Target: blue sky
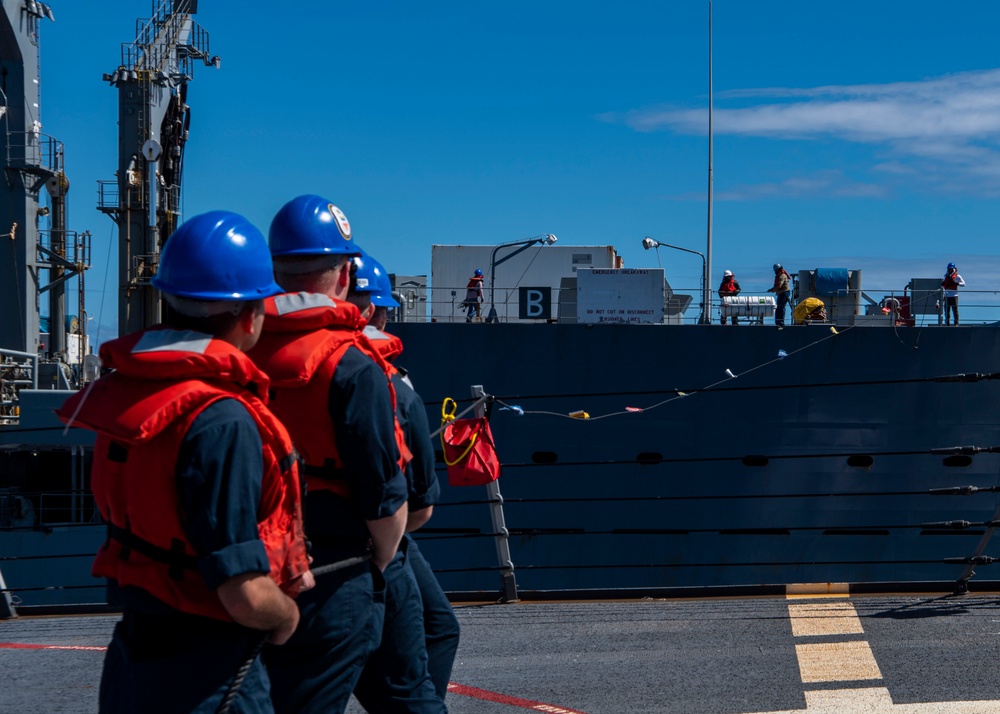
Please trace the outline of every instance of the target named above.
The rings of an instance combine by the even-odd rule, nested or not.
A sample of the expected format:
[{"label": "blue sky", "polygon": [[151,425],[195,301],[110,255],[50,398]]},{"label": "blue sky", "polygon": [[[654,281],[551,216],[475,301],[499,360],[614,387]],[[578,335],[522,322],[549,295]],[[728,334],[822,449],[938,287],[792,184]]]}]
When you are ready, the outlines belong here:
[{"label": "blue sky", "polygon": [[[674,250],[642,251],[643,235],[703,252],[706,244],[708,0],[656,2],[342,2],[311,0],[277,4],[201,0],[196,20],[210,32],[212,53],[222,56],[221,69],[199,67],[188,93],[193,117],[186,157],[183,209],[188,216],[221,207],[243,213],[265,230],[279,205],[301,192],[325,195],[346,211],[358,242],[398,274],[430,274],[431,244],[496,244],[553,232],[562,244],[615,245],[628,267],[663,266],[674,288],[697,288],[700,259]],[[864,269],[864,287],[878,295],[902,288],[910,277],[937,277],[953,259],[972,290],[997,288],[1000,180],[1000,2],[973,0],[960,4],[893,0],[826,3],[720,0],[714,1],[715,181],[713,284],[728,267],[749,291],[766,289],[775,260],[790,268],[843,267]],[[100,77],[119,64],[120,45],[135,38],[135,19],[151,14],[148,0],[105,0],[99,4],[51,0],[56,22],[42,24],[42,119],[44,131],[65,142],[72,229],[93,231],[95,268],[87,276],[88,307],[106,327],[114,324],[115,276],[103,270],[114,233],[110,219],[96,211],[96,180],[114,177],[118,96]]]}]

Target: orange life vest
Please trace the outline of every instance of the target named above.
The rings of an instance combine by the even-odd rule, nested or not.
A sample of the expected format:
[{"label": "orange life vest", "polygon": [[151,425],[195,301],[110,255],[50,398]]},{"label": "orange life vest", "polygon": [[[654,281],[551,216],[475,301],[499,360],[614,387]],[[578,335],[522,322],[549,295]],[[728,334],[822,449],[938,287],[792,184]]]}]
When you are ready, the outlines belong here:
[{"label": "orange life vest", "polygon": [[364,334],[378,354],[392,367],[392,361],[402,353],[403,349],[402,339],[378,329],[368,324],[364,329]]},{"label": "orange life vest", "polygon": [[[288,293],[265,300],[265,321],[263,335],[248,355],[271,378],[272,392],[271,408],[287,427],[304,459],[308,489],[330,490],[344,497],[350,497],[349,483],[337,474],[345,467],[336,445],[335,428],[329,409],[330,386],[339,361],[352,345],[368,356],[388,375],[388,366],[360,333],[364,322],[357,307],[347,302],[337,302],[325,295],[310,293]],[[394,423],[400,470],[404,469],[412,457],[406,447],[402,431],[394,415]],[[386,381],[394,414],[396,404],[395,391],[387,375]]]},{"label": "orange life vest", "polygon": [[[370,339],[367,325],[364,325],[357,335],[359,348],[375,362],[386,375],[392,399],[393,413],[394,434],[399,457],[397,461],[401,471],[405,473],[408,465],[412,461],[413,456],[406,441],[406,437],[398,418],[396,393],[392,378],[398,371],[396,367],[387,360],[391,358],[382,353],[383,348]],[[398,348],[396,355],[402,352],[402,341],[383,333],[397,342]]]},{"label": "orange life vest", "polygon": [[483,276],[473,276],[470,280],[467,286],[466,302],[477,302],[481,300],[483,296]]},{"label": "orange life vest", "polygon": [[232,621],[216,594],[195,571],[198,555],[184,532],[176,490],[175,474],[179,449],[190,426],[206,407],[222,399],[235,399],[245,407],[258,428],[263,447],[262,495],[257,508],[258,532],[268,555],[271,577],[290,595],[297,594],[301,576],[309,567],[302,525],[301,488],[295,454],[288,433],[265,405],[268,380],[237,347],[202,333],[154,328],[107,343],[101,347],[102,364],[117,370],[71,398],[57,411],[61,419],[97,432],[92,473],[92,490],[101,513],[109,525],[109,537],[96,556],[92,571],[95,576],[112,578],[122,586],[138,586],[178,611]]}]

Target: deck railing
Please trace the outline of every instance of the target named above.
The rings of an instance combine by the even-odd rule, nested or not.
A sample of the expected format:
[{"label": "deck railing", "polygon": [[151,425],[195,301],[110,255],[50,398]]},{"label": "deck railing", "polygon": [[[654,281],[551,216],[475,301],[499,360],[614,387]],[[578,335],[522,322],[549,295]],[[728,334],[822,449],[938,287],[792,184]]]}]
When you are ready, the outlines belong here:
[{"label": "deck railing", "polygon": [[[885,323],[912,326],[927,326],[944,325],[946,301],[941,290],[915,292],[905,289],[866,288],[860,291],[844,290],[833,296],[819,296],[827,303],[831,322],[846,324],[854,316],[870,318],[856,322],[880,323],[869,319],[886,316]],[[425,287],[417,299],[409,300],[405,310],[391,312],[391,320],[418,322],[465,323],[468,311],[464,305],[466,286]],[[567,322],[560,310],[561,306],[568,303],[575,314],[577,289],[550,288],[551,313],[544,319],[520,320],[519,286],[497,286],[494,305],[498,322]],[[1000,321],[1000,290],[981,290],[961,289],[959,299],[960,323],[965,324],[986,324]],[[674,288],[664,295],[663,322],[668,324],[696,325],[700,317],[700,288],[692,285]],[[720,299],[714,292],[710,313],[711,324],[720,325]],[[487,299],[480,307],[480,322],[486,322],[492,304]],[[740,296],[773,297],[773,292],[743,290]],[[786,325],[793,325],[791,311],[796,303],[793,297],[786,312]],[[829,310],[831,302],[840,306],[837,311]],[[774,324],[773,318],[767,318],[762,324]]]}]

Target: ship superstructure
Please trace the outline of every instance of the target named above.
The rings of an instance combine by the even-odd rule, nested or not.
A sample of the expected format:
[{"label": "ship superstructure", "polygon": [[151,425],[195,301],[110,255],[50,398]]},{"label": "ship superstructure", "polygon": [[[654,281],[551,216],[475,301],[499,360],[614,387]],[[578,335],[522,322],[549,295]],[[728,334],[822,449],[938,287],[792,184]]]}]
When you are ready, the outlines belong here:
[{"label": "ship superstructure", "polygon": [[[90,263],[90,233],[68,230],[67,194],[70,184],[65,170],[63,142],[43,132],[40,95],[39,46],[42,26],[55,18],[49,5],[32,0],[4,1],[0,37],[0,157],[4,162],[4,181],[0,188],[0,301],[5,316],[0,322],[2,403],[0,421],[9,422],[16,414],[16,397],[21,386],[69,388],[78,382],[86,349],[83,274]],[[79,277],[79,304],[75,308],[76,320],[67,316],[67,281]],[[42,304],[48,307],[48,330],[42,330]],[[67,333],[73,335],[68,346]]]},{"label": "ship superstructure", "polygon": [[[0,157],[5,163],[5,196],[0,202],[0,297],[5,315],[0,326],[0,618],[20,604],[103,603],[104,585],[90,577],[90,563],[105,535],[88,486],[92,433],[63,427],[52,413],[73,391],[99,375],[98,358],[87,353],[83,274],[90,261],[90,234],[67,230],[66,196],[68,189],[62,143],[42,132],[39,104],[39,27],[54,16],[49,5],[33,0],[4,0],[0,26]],[[119,332],[129,333],[160,321],[159,295],[150,287],[162,245],[179,221],[183,158],[189,123],[187,85],[198,62],[219,67],[219,57],[209,55],[209,34],[191,18],[197,10],[196,0],[153,0],[151,18],[138,20],[135,40],[122,45],[120,64],[103,78],[119,92],[118,130],[119,144],[116,179],[99,183],[99,209],[116,220],[119,240]],[[78,275],[80,303],[75,319],[66,312],[66,281]],[[49,303],[49,334],[43,332],[42,300]]]}]

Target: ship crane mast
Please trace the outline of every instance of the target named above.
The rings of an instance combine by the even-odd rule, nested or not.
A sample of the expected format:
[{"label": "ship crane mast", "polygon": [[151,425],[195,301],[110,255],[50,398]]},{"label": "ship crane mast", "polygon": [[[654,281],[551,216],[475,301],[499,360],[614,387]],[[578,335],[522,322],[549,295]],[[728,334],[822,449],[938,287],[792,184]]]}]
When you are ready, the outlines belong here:
[{"label": "ship crane mast", "polygon": [[161,321],[160,297],[150,283],[157,270],[162,244],[179,223],[183,157],[190,119],[190,109],[186,103],[187,85],[192,78],[196,60],[219,68],[221,58],[209,54],[209,35],[192,17],[197,11],[197,0],[154,0],[151,18],[137,21],[136,40],[122,45],[120,66],[103,78],[119,90],[119,144],[116,180],[99,181],[99,210],[111,216],[119,228],[119,335],[125,335]]},{"label": "ship crane mast", "polygon": [[[3,162],[5,180],[0,183],[0,300],[4,317],[0,321],[0,361],[10,369],[9,357],[16,361],[42,359],[30,384],[67,388],[76,381],[69,367],[82,358],[86,322],[83,307],[83,273],[89,266],[90,234],[68,230],[67,195],[70,186],[64,167],[64,144],[41,130],[39,47],[42,24],[55,18],[47,2],[32,1],[4,2],[0,14],[0,158]],[[75,358],[67,345],[66,281],[79,276],[79,321],[73,331],[79,333]],[[14,395],[0,373],[0,406],[0,422],[10,416]],[[48,299],[49,338],[41,340],[41,306],[44,297]],[[49,197],[49,206],[44,205],[44,191]]]}]

